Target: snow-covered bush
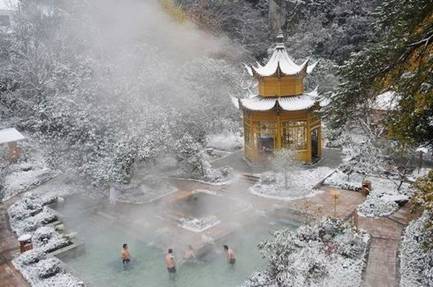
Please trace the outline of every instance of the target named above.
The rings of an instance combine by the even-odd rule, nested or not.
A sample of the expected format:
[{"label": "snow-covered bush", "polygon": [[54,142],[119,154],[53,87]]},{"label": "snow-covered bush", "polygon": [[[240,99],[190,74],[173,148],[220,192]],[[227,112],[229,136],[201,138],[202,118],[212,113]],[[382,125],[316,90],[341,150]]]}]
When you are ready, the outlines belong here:
[{"label": "snow-covered bush", "polygon": [[390,215],[394,212],[399,208],[398,204],[394,201],[385,199],[381,197],[374,193],[367,196],[367,198],[362,204],[358,206],[357,210],[359,215],[369,217],[375,217],[386,216]]},{"label": "snow-covered bush", "polygon": [[37,251],[31,250],[20,255],[12,261],[14,265],[21,273],[26,280],[31,286],[40,287],[52,286],[71,287],[78,287],[83,286],[81,281],[69,273],[66,272],[62,266],[62,262],[58,259],[54,257],[47,257],[42,253],[38,253]]},{"label": "snow-covered bush", "polygon": [[416,287],[433,286],[433,250],[431,247],[431,243],[433,236],[433,232],[426,227],[431,224],[433,217],[431,213],[425,212],[420,218],[413,221],[406,227],[400,247],[400,273],[401,275],[400,286],[405,287]]},{"label": "snow-covered bush", "polygon": [[339,220],[327,218],[314,225],[305,225],[294,231],[288,229],[275,232],[272,239],[259,243],[259,248],[268,265],[264,271],[253,274],[243,286],[247,287],[270,286],[291,286],[295,287],[308,286],[361,286],[361,277],[369,236],[362,232],[356,232],[348,225]]},{"label": "snow-covered bush", "polygon": [[53,227],[48,226],[44,226],[37,229],[34,233],[32,239],[32,243],[35,248],[44,252],[48,253],[62,248],[71,244],[71,242],[56,231]]},{"label": "snow-covered bush", "polygon": [[21,235],[21,234],[35,231],[39,227],[57,220],[57,215],[55,211],[45,205],[52,203],[57,199],[54,193],[49,193],[42,195],[38,195],[31,193],[29,193],[9,207],[8,212],[11,227],[17,235]]},{"label": "snow-covered bush", "polygon": [[41,261],[35,264],[38,271],[37,271],[40,278],[46,278],[51,277],[58,273],[62,270],[60,266],[61,262],[56,258],[52,258],[52,257],[45,260]]},{"label": "snow-covered bush", "polygon": [[42,251],[37,249],[33,249],[22,253],[18,258],[17,256],[16,262],[23,265],[30,265],[38,262],[44,259],[46,259],[46,253],[45,253]]}]

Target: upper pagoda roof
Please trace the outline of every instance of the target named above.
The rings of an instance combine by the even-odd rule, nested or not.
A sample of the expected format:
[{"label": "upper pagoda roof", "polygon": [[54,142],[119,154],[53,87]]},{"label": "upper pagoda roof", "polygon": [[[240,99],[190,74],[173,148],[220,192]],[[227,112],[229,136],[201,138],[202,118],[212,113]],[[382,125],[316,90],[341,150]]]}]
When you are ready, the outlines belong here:
[{"label": "upper pagoda roof", "polygon": [[311,73],[317,64],[317,62],[313,64],[309,65],[309,59],[300,65],[296,64],[291,58],[288,54],[286,48],[284,44],[284,37],[282,33],[277,36],[277,43],[269,60],[264,66],[259,63],[255,66],[249,65],[246,66],[248,73],[252,76],[260,77],[279,76],[291,76],[303,74],[307,74]]}]

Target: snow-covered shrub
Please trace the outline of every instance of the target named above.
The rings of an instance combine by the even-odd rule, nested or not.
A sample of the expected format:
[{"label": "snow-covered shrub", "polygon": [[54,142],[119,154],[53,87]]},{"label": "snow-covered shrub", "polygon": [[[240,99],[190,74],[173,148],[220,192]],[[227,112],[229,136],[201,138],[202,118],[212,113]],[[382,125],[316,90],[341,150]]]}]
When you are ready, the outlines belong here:
[{"label": "snow-covered shrub", "polygon": [[32,243],[35,248],[43,251],[48,253],[62,248],[71,244],[71,242],[56,231],[53,227],[48,226],[44,226],[37,229],[33,235],[32,239]]},{"label": "snow-covered shrub", "polygon": [[57,219],[57,215],[55,211],[45,205],[52,203],[56,200],[57,196],[53,193],[49,193],[40,195],[29,193],[23,199],[19,200],[9,207],[8,212],[11,227],[17,235],[21,235],[21,234],[35,231],[37,228],[49,223],[53,222]]},{"label": "snow-covered shrub", "polygon": [[53,222],[57,219],[57,215],[55,211],[50,208],[46,207],[43,207],[42,211],[34,215],[18,221],[14,221],[11,225],[13,229],[17,234],[30,233],[36,230],[37,228],[42,226]]},{"label": "snow-covered shrub", "polygon": [[420,218],[413,221],[406,227],[400,247],[400,271],[401,277],[400,286],[405,287],[416,287],[433,286],[433,249],[430,247],[433,236],[433,232],[427,228],[428,224],[432,222],[433,218],[432,214],[429,212],[425,212]]},{"label": "snow-covered shrub", "polygon": [[328,218],[314,225],[305,225],[294,231],[288,229],[275,232],[272,239],[259,243],[259,248],[263,256],[268,262],[267,268],[263,271],[254,273],[243,286],[248,287],[271,286],[291,286],[295,287],[308,286],[359,286],[361,282],[361,275],[369,236],[362,232],[355,232],[351,227],[340,220]]},{"label": "snow-covered shrub", "polygon": [[205,170],[205,174],[203,178],[206,181],[212,183],[224,183],[231,179],[233,176],[233,169],[229,167],[213,168],[209,166]]},{"label": "snow-covered shrub", "polygon": [[36,249],[32,249],[21,254],[16,260],[19,264],[26,265],[30,265],[38,262],[44,259],[46,259],[46,255],[43,251]]},{"label": "snow-covered shrub", "polygon": [[23,276],[30,285],[31,286],[44,287],[48,286],[75,287],[83,286],[79,280],[70,274],[65,272],[62,266],[62,262],[58,259],[54,257],[50,257],[48,258],[43,255],[36,261],[29,264],[25,264],[26,260],[35,259],[36,255],[29,256],[29,251],[20,255],[16,258],[13,261],[14,266],[21,272]]},{"label": "snow-covered shrub", "polygon": [[394,201],[385,199],[381,197],[374,193],[368,195],[367,199],[357,208],[358,212],[361,216],[371,217],[375,217],[386,216],[390,215],[394,212],[399,208],[398,204]]},{"label": "snow-covered shrub", "polygon": [[61,263],[59,259],[55,258],[52,257],[45,260],[41,261],[35,264],[38,271],[37,271],[40,278],[47,278],[53,276],[63,270],[60,268]]},{"label": "snow-covered shrub", "polygon": [[14,203],[8,210],[9,215],[11,219],[16,220],[21,220],[28,217],[32,216],[42,211],[43,207],[41,201],[37,200],[30,195]]}]

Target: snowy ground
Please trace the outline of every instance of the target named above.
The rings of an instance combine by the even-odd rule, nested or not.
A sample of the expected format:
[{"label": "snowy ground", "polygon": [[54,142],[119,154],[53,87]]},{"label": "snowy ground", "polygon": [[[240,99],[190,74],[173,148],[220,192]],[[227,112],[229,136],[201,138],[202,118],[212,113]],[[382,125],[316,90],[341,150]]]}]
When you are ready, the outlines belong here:
[{"label": "snowy ground", "polygon": [[319,192],[318,190],[313,190],[313,187],[319,183],[324,178],[332,172],[332,169],[326,167],[308,168],[300,168],[292,172],[288,176],[288,188],[286,189],[285,187],[283,174],[270,172],[262,174],[261,173],[259,182],[250,188],[250,192],[258,196],[269,198],[284,200],[293,200],[312,196]]},{"label": "snowy ground", "polygon": [[425,228],[426,224],[432,217],[428,213],[424,213],[423,216],[418,219],[413,221],[407,226],[401,242],[400,251],[400,272],[401,276],[400,285],[402,287],[416,287],[433,286],[433,250],[428,251],[424,245],[424,244],[433,234],[426,232]]},{"label": "snowy ground", "polygon": [[335,186],[342,189],[355,191],[359,191],[363,180],[366,179],[372,182],[372,190],[365,201],[358,207],[358,212],[361,216],[372,217],[387,216],[396,211],[399,207],[397,203],[407,201],[412,195],[412,191],[409,183],[403,183],[399,190],[398,187],[401,182],[385,178],[366,176],[355,173],[348,176],[340,170],[336,170],[333,174],[324,181],[324,184]]},{"label": "snowy ground", "polygon": [[346,287],[360,286],[362,281],[361,275],[365,264],[365,259],[368,245],[369,235],[363,232],[354,232],[352,227],[341,222],[331,219],[327,219],[315,225],[302,226],[295,231],[284,230],[274,233],[273,239],[260,243],[259,247],[263,255],[268,261],[267,269],[253,274],[248,281],[244,283],[243,287],[252,287],[267,286],[271,287],[284,286],[300,287],[305,286],[335,286]]}]

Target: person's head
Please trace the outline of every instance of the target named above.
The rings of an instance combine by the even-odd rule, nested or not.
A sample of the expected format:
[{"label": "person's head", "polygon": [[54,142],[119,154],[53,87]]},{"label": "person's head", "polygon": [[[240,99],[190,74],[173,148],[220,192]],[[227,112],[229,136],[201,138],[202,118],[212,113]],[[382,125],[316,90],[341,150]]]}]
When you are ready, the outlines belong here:
[{"label": "person's head", "polygon": [[229,247],[226,245],[222,246],[224,247],[224,250],[228,251]]},{"label": "person's head", "polygon": [[168,253],[171,254],[173,253],[173,249],[169,248],[171,249],[168,249]]},{"label": "person's head", "polygon": [[128,247],[128,246],[125,242],[123,245],[123,249],[127,249]]}]

